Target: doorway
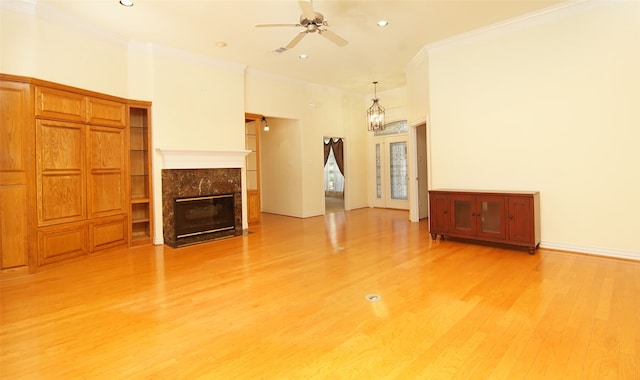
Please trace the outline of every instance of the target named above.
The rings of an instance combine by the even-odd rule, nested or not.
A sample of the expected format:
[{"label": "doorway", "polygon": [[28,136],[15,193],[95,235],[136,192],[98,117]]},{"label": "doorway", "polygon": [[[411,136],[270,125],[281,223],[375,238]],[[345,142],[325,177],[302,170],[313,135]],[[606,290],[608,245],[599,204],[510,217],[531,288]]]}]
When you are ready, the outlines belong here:
[{"label": "doorway", "polygon": [[325,213],[329,213],[344,210],[344,187],[345,181],[344,172],[344,139],[337,137],[325,137],[323,141],[324,159],[324,183],[325,205]]},{"label": "doorway", "polygon": [[428,181],[427,144],[427,140],[426,123],[421,123],[415,128],[416,138],[416,154],[417,166],[418,214],[418,218],[421,219],[427,218],[429,213],[428,194]]}]

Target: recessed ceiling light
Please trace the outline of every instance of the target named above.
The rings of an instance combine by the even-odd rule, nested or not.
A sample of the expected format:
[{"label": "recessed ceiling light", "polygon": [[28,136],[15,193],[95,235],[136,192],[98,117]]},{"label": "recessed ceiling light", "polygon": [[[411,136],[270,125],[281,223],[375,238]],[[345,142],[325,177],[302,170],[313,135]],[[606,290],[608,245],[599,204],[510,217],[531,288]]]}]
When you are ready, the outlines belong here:
[{"label": "recessed ceiling light", "polygon": [[120,0],[119,3],[124,6],[129,7],[133,6],[134,5],[133,0]]},{"label": "recessed ceiling light", "polygon": [[217,43],[216,41],[216,46],[222,48],[226,47],[227,45],[227,43],[223,41],[218,41]]},{"label": "recessed ceiling light", "polygon": [[306,54],[300,54],[299,57],[300,59],[304,59],[308,58],[308,55]]},{"label": "recessed ceiling light", "polygon": [[388,21],[386,20],[381,20],[377,22],[377,25],[381,27],[387,26],[388,25]]}]

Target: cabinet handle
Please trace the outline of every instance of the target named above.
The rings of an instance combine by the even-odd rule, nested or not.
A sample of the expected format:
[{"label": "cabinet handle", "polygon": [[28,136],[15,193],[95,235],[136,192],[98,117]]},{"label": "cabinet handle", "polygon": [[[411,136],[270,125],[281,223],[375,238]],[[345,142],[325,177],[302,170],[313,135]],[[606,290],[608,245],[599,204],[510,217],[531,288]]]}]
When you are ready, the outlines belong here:
[{"label": "cabinet handle", "polygon": [[512,214],[511,216],[510,214],[509,219],[511,219],[512,221],[513,217]]},{"label": "cabinet handle", "polygon": [[446,210],[444,210],[444,214],[447,214],[449,212]]}]

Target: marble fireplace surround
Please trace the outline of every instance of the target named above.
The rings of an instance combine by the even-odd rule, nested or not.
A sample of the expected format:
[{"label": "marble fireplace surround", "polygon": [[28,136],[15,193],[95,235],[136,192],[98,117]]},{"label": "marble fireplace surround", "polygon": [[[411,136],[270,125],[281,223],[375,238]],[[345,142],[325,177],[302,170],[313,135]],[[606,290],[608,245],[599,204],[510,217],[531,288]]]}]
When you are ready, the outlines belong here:
[{"label": "marble fireplace surround", "polygon": [[[173,219],[173,197],[181,196],[204,195],[203,191],[211,194],[217,192],[235,193],[237,206],[241,209],[241,215],[236,215],[236,235],[247,229],[246,171],[245,158],[250,151],[243,150],[235,151],[222,151],[171,149],[156,149],[161,155],[163,160],[162,171],[162,234],[156,233],[156,244],[171,244],[176,243],[171,236],[174,232],[173,224],[168,224],[169,218]],[[181,180],[185,180],[191,183],[175,183]],[[240,183],[230,183],[236,182],[239,177]],[[162,240],[158,241],[160,236]]]}]

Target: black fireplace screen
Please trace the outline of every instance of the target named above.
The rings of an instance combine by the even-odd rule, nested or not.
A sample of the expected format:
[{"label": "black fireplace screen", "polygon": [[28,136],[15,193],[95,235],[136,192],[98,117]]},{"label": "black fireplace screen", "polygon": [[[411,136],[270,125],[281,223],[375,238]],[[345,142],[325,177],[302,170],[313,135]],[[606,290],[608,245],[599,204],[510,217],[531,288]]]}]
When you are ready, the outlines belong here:
[{"label": "black fireplace screen", "polygon": [[228,230],[232,232],[235,228],[234,194],[225,194],[223,195],[214,195],[198,197],[180,198],[175,199],[175,230],[177,239],[192,236]]}]

